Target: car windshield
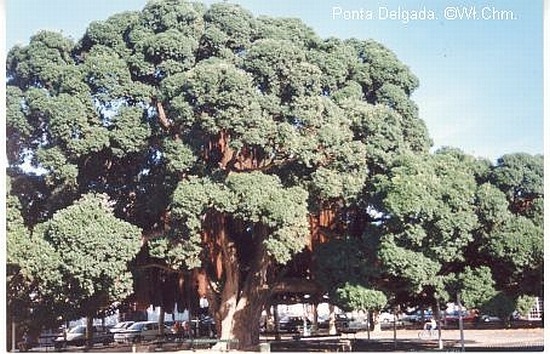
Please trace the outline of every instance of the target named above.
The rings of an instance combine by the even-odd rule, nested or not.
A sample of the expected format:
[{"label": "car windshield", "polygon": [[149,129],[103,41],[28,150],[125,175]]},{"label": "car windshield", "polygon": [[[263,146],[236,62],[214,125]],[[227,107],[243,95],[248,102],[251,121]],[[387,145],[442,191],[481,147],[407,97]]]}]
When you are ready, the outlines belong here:
[{"label": "car windshield", "polygon": [[116,329],[125,328],[129,326],[129,323],[127,322],[120,322],[116,324],[113,328]]},{"label": "car windshield", "polygon": [[85,333],[86,329],[86,326],[80,325],[82,326],[77,326],[69,330],[69,333]]},{"label": "car windshield", "polygon": [[129,327],[128,330],[141,330],[145,324],[146,323],[135,323]]}]

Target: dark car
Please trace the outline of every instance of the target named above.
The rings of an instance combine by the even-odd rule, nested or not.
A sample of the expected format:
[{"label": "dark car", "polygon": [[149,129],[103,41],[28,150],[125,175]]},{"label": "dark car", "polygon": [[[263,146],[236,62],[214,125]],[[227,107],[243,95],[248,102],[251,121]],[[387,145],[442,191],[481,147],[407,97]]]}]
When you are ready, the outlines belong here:
[{"label": "dark car", "polygon": [[[337,313],[339,314],[335,314],[335,325],[337,330],[340,331],[345,331],[349,329],[351,321],[345,313]],[[322,317],[319,317],[318,322],[318,327],[321,328],[329,328],[330,318],[330,317],[326,315]]]},{"label": "dark car", "polygon": [[190,328],[194,337],[205,337],[212,338],[216,337],[216,324],[214,318],[210,316],[200,316],[200,318],[196,318],[191,321]]},{"label": "dark car", "polygon": [[341,314],[336,314],[335,318],[335,322],[336,328],[338,331],[344,331],[348,330],[350,322],[350,320],[346,314],[344,313],[339,313]]},{"label": "dark car", "polygon": [[[290,317],[285,317],[280,320],[279,323],[279,330],[282,332],[296,333],[301,331],[303,329],[304,325],[304,317],[292,316],[288,316]],[[311,321],[309,321],[306,317],[305,322],[305,323],[308,327],[311,326]]]}]

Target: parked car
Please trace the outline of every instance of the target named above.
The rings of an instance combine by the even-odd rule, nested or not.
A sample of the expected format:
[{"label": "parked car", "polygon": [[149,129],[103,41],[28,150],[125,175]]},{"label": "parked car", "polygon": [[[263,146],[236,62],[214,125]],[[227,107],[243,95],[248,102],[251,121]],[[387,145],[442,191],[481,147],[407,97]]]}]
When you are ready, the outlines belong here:
[{"label": "parked car", "polygon": [[[304,325],[304,317],[294,316],[288,316],[290,317],[285,317],[280,319],[279,324],[279,330],[282,332],[289,332],[294,333],[299,332],[303,329]],[[307,326],[311,326],[311,321],[307,318],[305,319]]]},{"label": "parked car", "polygon": [[109,331],[114,334],[115,333],[121,332],[127,329],[136,322],[134,321],[121,321],[123,322],[119,322],[111,328],[110,329]]},{"label": "parked car", "polygon": [[192,320],[189,325],[191,330],[194,337],[205,337],[212,338],[216,337],[216,325],[215,321],[213,317],[203,315],[198,318]]},{"label": "parked car", "polygon": [[143,341],[148,341],[156,339],[160,336],[164,338],[170,337],[171,331],[169,327],[165,325],[163,327],[160,331],[158,322],[154,321],[139,321],[141,322],[136,322],[126,329],[126,330],[118,332],[114,334],[114,341],[118,343],[137,343]]},{"label": "parked car", "polygon": [[421,309],[413,312],[406,312],[401,316],[401,320],[404,322],[411,323],[418,323],[423,321],[421,320],[428,321],[433,317],[432,311],[430,310],[424,310],[423,313]]},{"label": "parked car", "polygon": [[354,318],[350,319],[348,323],[348,328],[346,329],[353,331],[360,331],[367,330],[367,329],[369,322],[365,315],[364,317]]},{"label": "parked car", "polygon": [[378,321],[383,324],[387,324],[395,322],[397,320],[398,323],[400,321],[396,315],[388,312],[381,312],[378,316]]},{"label": "parked car", "polygon": [[491,322],[502,322],[502,319],[496,316],[485,314],[484,314],[480,316],[481,323],[482,322],[488,323]]},{"label": "parked car", "polygon": [[[79,325],[72,328],[68,331],[59,335],[54,341],[54,346],[56,349],[60,349],[69,345],[78,346],[82,346],[86,344],[86,325]],[[105,328],[101,326],[93,326],[92,328],[93,332],[91,340],[91,344],[96,344],[100,343],[104,345],[108,345],[113,341],[113,337],[111,333]]]},{"label": "parked car", "polygon": [[[335,314],[335,325],[337,330],[340,331],[345,331],[349,329],[350,325],[350,318],[344,313],[339,313]],[[327,315],[323,316],[318,317],[318,327],[321,328],[329,328],[330,319],[331,318]]]},{"label": "parked car", "polygon": [[346,314],[344,313],[338,313],[337,315],[336,313],[335,319],[336,329],[339,331],[344,331],[348,329],[349,327],[350,320]]}]

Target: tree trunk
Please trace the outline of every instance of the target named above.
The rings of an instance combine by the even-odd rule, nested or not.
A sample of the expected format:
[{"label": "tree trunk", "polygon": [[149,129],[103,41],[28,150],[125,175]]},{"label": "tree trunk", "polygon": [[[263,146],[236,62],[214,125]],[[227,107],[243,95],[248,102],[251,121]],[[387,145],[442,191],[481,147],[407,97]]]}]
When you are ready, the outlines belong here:
[{"label": "tree trunk", "polygon": [[329,304],[329,334],[333,335],[337,334],[336,322],[335,313],[335,307],[333,304]]},{"label": "tree trunk", "polygon": [[280,320],[278,310],[278,303],[274,304],[274,321],[275,339],[277,340],[281,340],[280,325],[279,326]]},{"label": "tree trunk", "polygon": [[318,305],[320,305],[316,302],[313,306],[313,317],[312,330],[312,334],[315,334],[318,330]]},{"label": "tree trunk", "polygon": [[230,341],[231,349],[255,349],[259,342],[259,325],[262,311],[267,301],[269,294],[267,274],[270,265],[270,261],[262,241],[264,237],[263,231],[258,229],[255,241],[256,245],[248,271],[242,272],[237,255],[236,245],[227,236],[225,231],[220,232],[223,248],[223,252],[225,283],[221,295],[221,299],[217,317],[221,324],[221,330],[218,337],[222,340],[214,349],[219,350],[227,350]]},{"label": "tree trunk", "polygon": [[[373,324],[374,324],[373,328],[373,332],[376,333],[381,332],[381,324],[379,318],[379,312],[377,311],[372,311]],[[394,323],[395,321],[395,316],[394,318]]]},{"label": "tree trunk", "polygon": [[370,342],[371,327],[373,323],[372,322],[371,310],[367,310],[367,338]]},{"label": "tree trunk", "polygon": [[161,305],[159,309],[159,315],[158,322],[159,326],[158,335],[159,339],[163,339],[164,337],[164,327],[165,311],[164,306]]},{"label": "tree trunk", "polygon": [[93,347],[92,341],[93,337],[93,320],[92,316],[87,316],[86,319],[86,324],[85,341],[85,345],[87,349]]}]

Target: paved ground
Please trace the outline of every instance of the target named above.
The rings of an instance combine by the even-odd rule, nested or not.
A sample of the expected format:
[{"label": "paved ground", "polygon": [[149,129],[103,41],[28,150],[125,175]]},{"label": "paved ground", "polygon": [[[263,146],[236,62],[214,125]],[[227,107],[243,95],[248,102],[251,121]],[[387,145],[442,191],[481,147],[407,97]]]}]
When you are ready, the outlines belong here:
[{"label": "paved ground", "polygon": [[[308,340],[295,340],[288,336],[284,340],[270,343],[270,352],[334,352],[352,349],[359,352],[394,352],[417,351],[439,351],[439,340],[419,340],[418,335],[419,330],[397,330],[395,341],[393,330],[371,333],[369,340],[366,331],[353,334],[345,334],[339,339],[308,338]],[[543,351],[544,347],[544,328],[524,328],[522,329],[469,329],[464,331],[464,350],[468,352]],[[96,346],[88,352],[150,352],[165,351],[186,353],[212,353],[212,350],[206,350],[196,347],[192,350],[179,344],[170,343],[165,345],[161,348],[151,344],[134,347],[128,346],[117,346],[113,345],[106,347]],[[461,351],[460,330],[442,330],[442,337],[443,351]],[[83,348],[72,347],[64,352],[84,352]],[[267,349],[264,345],[263,350]]]},{"label": "paved ground", "polygon": [[[544,329],[540,328],[530,328],[528,329],[504,329],[496,330],[492,329],[480,330],[466,330],[463,332],[464,340],[464,349],[467,351],[475,351],[514,350],[525,351],[529,350],[538,351],[542,351],[544,347]],[[388,350],[413,350],[417,349],[421,350],[438,349],[439,345],[438,339],[422,341],[418,339],[418,330],[401,330],[396,332],[396,339],[394,343],[394,335],[393,331],[384,331],[377,333],[372,333],[370,342],[374,342],[371,346],[368,340],[366,333],[362,332],[354,335],[347,335],[348,338],[353,338],[361,343],[361,348],[355,348],[364,351],[370,351],[370,347],[382,347]],[[445,330],[441,332],[442,334],[442,344],[445,349],[462,349],[460,330]]]},{"label": "paved ground", "polygon": [[[343,335],[340,340],[320,339],[316,341],[294,341],[290,340],[271,343],[271,350],[275,352],[290,352],[297,351],[301,352],[340,351],[348,350],[352,347],[353,351],[366,352],[439,351],[462,351],[462,344],[460,330],[442,330],[441,342],[442,350],[438,339],[422,340],[418,338],[419,330],[398,330],[394,340],[394,332],[389,330],[371,333],[369,340],[367,332]],[[509,351],[544,351],[544,331],[541,327],[523,329],[487,329],[479,330],[471,329],[463,331],[464,339],[464,350],[470,352]]]}]

